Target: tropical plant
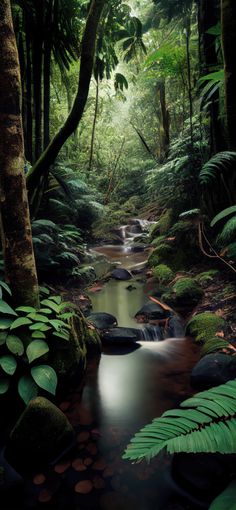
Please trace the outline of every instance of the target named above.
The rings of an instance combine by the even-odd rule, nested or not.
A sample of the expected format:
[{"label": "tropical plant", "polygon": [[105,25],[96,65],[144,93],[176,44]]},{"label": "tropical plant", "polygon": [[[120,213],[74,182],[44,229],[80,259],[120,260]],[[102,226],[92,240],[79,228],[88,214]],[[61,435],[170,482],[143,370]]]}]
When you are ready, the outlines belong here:
[{"label": "tropical plant", "polygon": [[[7,301],[0,299],[0,395],[5,395],[9,389],[17,389],[19,395],[26,404],[33,398],[37,396],[38,392],[42,389],[54,395],[56,393],[57,381],[57,375],[50,363],[50,350],[53,349],[56,338],[61,342],[68,342],[70,334],[70,320],[76,315],[72,304],[62,300],[61,296],[50,296],[48,288],[41,288],[41,293],[40,308],[37,309],[31,306],[19,306],[15,309],[10,306]],[[11,291],[7,284],[1,281],[0,288],[10,295]]]},{"label": "tropical plant", "polygon": [[222,491],[220,495],[216,497],[209,507],[209,510],[234,510],[235,506],[236,494],[236,480],[234,479],[227,487],[224,491]]},{"label": "tropical plant", "polygon": [[200,172],[199,177],[200,186],[201,186],[204,205],[207,210],[212,216],[226,207],[235,204],[236,200],[236,195],[235,191],[236,187],[236,173],[235,169],[236,157],[236,152],[229,151],[225,151],[216,154],[208,161],[203,166]]},{"label": "tropical plant", "polygon": [[235,417],[236,413],[236,380],[232,380],[224,384],[199,393],[181,403],[180,408],[167,411],[159,418],[154,419],[153,422],[147,425],[139,432],[132,439],[123,456],[124,459],[134,460],[139,461],[145,458],[149,461],[158,454],[161,450],[166,449],[170,454],[182,452],[191,453],[220,453],[229,454],[236,453],[236,444],[234,438],[236,430],[236,421]]}]

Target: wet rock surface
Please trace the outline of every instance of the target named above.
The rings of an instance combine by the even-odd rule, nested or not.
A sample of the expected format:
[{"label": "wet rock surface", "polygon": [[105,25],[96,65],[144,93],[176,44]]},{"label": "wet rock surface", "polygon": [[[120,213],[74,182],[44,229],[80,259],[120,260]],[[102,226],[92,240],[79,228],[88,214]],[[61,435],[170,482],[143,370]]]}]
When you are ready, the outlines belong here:
[{"label": "wet rock surface", "polygon": [[117,325],[117,321],[116,317],[111,314],[104,312],[94,312],[96,313],[91,313],[87,318],[89,322],[91,322],[94,326],[100,330],[104,330],[110,328],[111,328]]},{"label": "wet rock surface", "polygon": [[132,278],[132,274],[127,269],[123,268],[117,268],[111,272],[111,277],[118,280],[130,280]]},{"label": "wet rock surface", "polygon": [[205,356],[196,364],[192,371],[191,376],[191,385],[195,388],[201,389],[205,389],[225,383],[231,379],[236,378],[236,363],[235,358],[229,355],[221,353],[213,353]]},{"label": "wet rock surface", "polygon": [[166,319],[172,315],[172,312],[168,310],[164,310],[161,306],[155,303],[147,303],[136,313],[135,318],[143,317],[147,319],[158,320]]}]

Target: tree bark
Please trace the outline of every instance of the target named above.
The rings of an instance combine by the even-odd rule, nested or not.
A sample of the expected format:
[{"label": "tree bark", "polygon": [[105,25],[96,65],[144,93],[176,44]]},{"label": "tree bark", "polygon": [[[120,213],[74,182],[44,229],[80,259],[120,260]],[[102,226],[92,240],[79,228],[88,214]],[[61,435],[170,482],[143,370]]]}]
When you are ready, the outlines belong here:
[{"label": "tree bark", "polygon": [[29,191],[32,192],[38,184],[40,177],[44,172],[47,172],[55,160],[63,145],[69,137],[76,129],[82,117],[88,96],[90,83],[93,69],[95,49],[97,30],[104,6],[108,0],[92,0],[89,11],[82,40],[81,51],[80,71],[79,76],[78,90],[74,101],[72,109],[65,123],[56,134],[46,149],[33,167],[31,172],[28,175],[28,183]]},{"label": "tree bark", "polygon": [[166,103],[166,92],[165,81],[163,78],[158,84],[158,88],[160,107],[161,114],[160,115],[160,149],[159,154],[160,162],[163,162],[167,158],[169,149],[170,139],[170,118]]},{"label": "tree bark", "polygon": [[236,94],[235,96],[236,88],[236,61],[235,57],[236,39],[236,4],[235,0],[221,0],[222,35],[222,43],[224,59],[225,81],[226,114],[227,124],[227,136],[229,149],[235,151],[236,149]]},{"label": "tree bark", "polygon": [[10,0],[1,0],[0,7],[0,34],[1,38],[0,45],[0,167],[1,171],[0,178],[1,229],[1,236],[4,253],[6,277],[11,287],[16,305],[25,304],[38,305],[39,296],[36,270],[33,249],[30,220],[24,171],[24,152],[23,133],[21,113],[21,90],[20,69],[16,43],[12,20]]},{"label": "tree bark", "polygon": [[97,117],[98,113],[99,95],[99,77],[96,81],[96,89],[95,106],[93,123],[92,130],[91,140],[90,151],[90,155],[88,169],[89,174],[92,168],[93,158],[94,150],[95,134]]},{"label": "tree bark", "polygon": [[43,109],[43,105],[42,100],[43,100],[42,87],[43,65],[43,27],[44,5],[44,0],[35,0],[35,18],[34,22],[33,45],[33,80],[34,102],[34,160],[36,161],[40,156],[42,152],[43,146],[43,133],[42,124],[43,117],[42,113]]},{"label": "tree bark", "polygon": [[51,67],[52,45],[52,39],[51,35],[52,25],[52,21],[53,1],[49,0],[49,1],[45,18],[45,27],[44,50],[44,59],[43,74],[44,82],[43,86],[44,90],[44,105],[43,128],[43,142],[44,150],[50,142],[50,87]]}]

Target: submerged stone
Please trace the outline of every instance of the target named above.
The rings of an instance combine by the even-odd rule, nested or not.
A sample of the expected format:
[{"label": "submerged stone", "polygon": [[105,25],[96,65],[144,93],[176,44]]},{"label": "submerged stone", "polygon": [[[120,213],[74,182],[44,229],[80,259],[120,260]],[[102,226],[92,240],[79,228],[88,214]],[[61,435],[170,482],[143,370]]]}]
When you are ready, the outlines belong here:
[{"label": "submerged stone", "polygon": [[159,305],[155,303],[147,303],[136,313],[135,318],[139,318],[139,317],[143,316],[147,319],[156,320],[162,320],[167,318],[171,316],[172,315],[172,311],[163,309],[160,305]]},{"label": "submerged stone", "polygon": [[128,280],[132,278],[132,274],[127,270],[124,268],[117,268],[111,272],[111,277],[118,280]]},{"label": "submerged stone", "polygon": [[133,328],[117,327],[118,328],[111,329],[108,331],[103,332],[102,337],[102,341],[107,342],[105,343],[119,344],[123,344],[136,342],[141,339],[140,338],[140,330],[138,329]]},{"label": "submerged stone", "polygon": [[38,397],[30,401],[30,402],[16,424],[11,433],[7,446],[6,453],[7,459],[18,466],[31,465],[36,465],[53,461],[60,457],[67,450],[74,444],[74,431],[67,418],[60,409],[58,409],[55,405],[45,398]]},{"label": "submerged stone", "polygon": [[107,328],[112,328],[117,325],[117,321],[116,317],[111,314],[104,312],[94,312],[96,313],[91,313],[87,318],[87,320],[93,324],[94,326],[100,330],[109,329]]}]

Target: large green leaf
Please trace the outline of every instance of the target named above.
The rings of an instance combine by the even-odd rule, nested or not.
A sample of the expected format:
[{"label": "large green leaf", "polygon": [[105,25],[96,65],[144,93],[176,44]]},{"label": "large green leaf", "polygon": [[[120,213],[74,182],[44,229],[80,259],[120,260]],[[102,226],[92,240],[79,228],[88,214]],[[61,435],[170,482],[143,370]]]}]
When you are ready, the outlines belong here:
[{"label": "large green leaf", "polygon": [[233,480],[225,490],[212,502],[209,508],[209,510],[235,510],[236,508],[236,480]]},{"label": "large green leaf", "polygon": [[216,215],[213,219],[211,223],[211,227],[213,227],[216,223],[230,215],[234,213],[235,215],[236,213],[236,206],[232,206],[225,209]]},{"label": "large green leaf", "polygon": [[15,329],[19,327],[25,326],[31,324],[32,324],[32,322],[29,318],[25,317],[21,317],[12,322],[10,328],[11,330]]},{"label": "large green leaf", "polygon": [[57,376],[55,370],[51,367],[47,365],[39,365],[41,366],[36,366],[31,369],[31,374],[34,380],[39,387],[45,390],[54,395],[55,395],[56,391],[57,383]]},{"label": "large green leaf", "polygon": [[5,344],[8,333],[6,330],[4,331],[0,331],[0,346]]},{"label": "large green leaf", "polygon": [[28,356],[29,363],[32,363],[34,360],[39,358],[48,352],[49,350],[48,344],[45,341],[41,340],[33,340],[28,346],[26,350],[27,358]]},{"label": "large green leaf", "polygon": [[4,394],[8,391],[10,384],[10,378],[4,377],[0,377],[0,395]]},{"label": "large green leaf", "polygon": [[45,339],[46,337],[45,333],[39,330],[36,330],[35,332],[34,330],[31,336],[32,338],[37,339]]},{"label": "large green leaf", "polygon": [[18,383],[18,393],[25,403],[27,405],[31,399],[36,398],[38,394],[38,388],[31,376],[24,376],[22,377],[21,377]]},{"label": "large green leaf", "polygon": [[194,453],[214,453],[218,452],[231,454],[236,452],[236,443],[234,439],[236,432],[236,379],[225,384],[200,393],[189,399],[181,403],[180,408],[168,411],[138,432],[132,440],[123,457],[127,459],[136,460],[144,458],[149,460],[156,455],[164,448],[170,453],[177,453],[181,452]]},{"label": "large green leaf", "polygon": [[11,290],[8,284],[1,280],[0,281],[0,285],[9,295],[13,295],[12,294]]},{"label": "large green leaf", "polygon": [[0,312],[1,312],[8,315],[13,315],[17,316],[17,313],[8,305],[9,304],[4,301],[5,300],[0,299]]},{"label": "large green leaf", "polygon": [[0,357],[0,365],[4,372],[8,374],[9,375],[13,375],[15,372],[17,367],[17,363],[15,359],[12,355],[5,355]]},{"label": "large green leaf", "polygon": [[27,313],[34,313],[36,312],[36,308],[29,306],[21,306],[16,308],[17,311],[21,311]]},{"label": "large green leaf", "polygon": [[14,335],[8,335],[7,339],[6,340],[6,344],[10,352],[11,352],[16,355],[20,356],[23,355],[24,351],[24,345],[21,339],[18,337]]},{"label": "large green leaf", "polygon": [[4,317],[0,317],[0,330],[7,330],[11,326],[14,321],[11,319],[7,319]]},{"label": "large green leaf", "polygon": [[49,321],[49,318],[47,316],[37,313],[30,313],[28,316],[28,318],[33,320],[35,321],[42,322],[44,323]]},{"label": "large green leaf", "polygon": [[48,299],[46,299],[42,301],[41,304],[46,306],[48,307],[54,311],[58,314],[60,311],[60,306],[58,305],[54,302]]}]

